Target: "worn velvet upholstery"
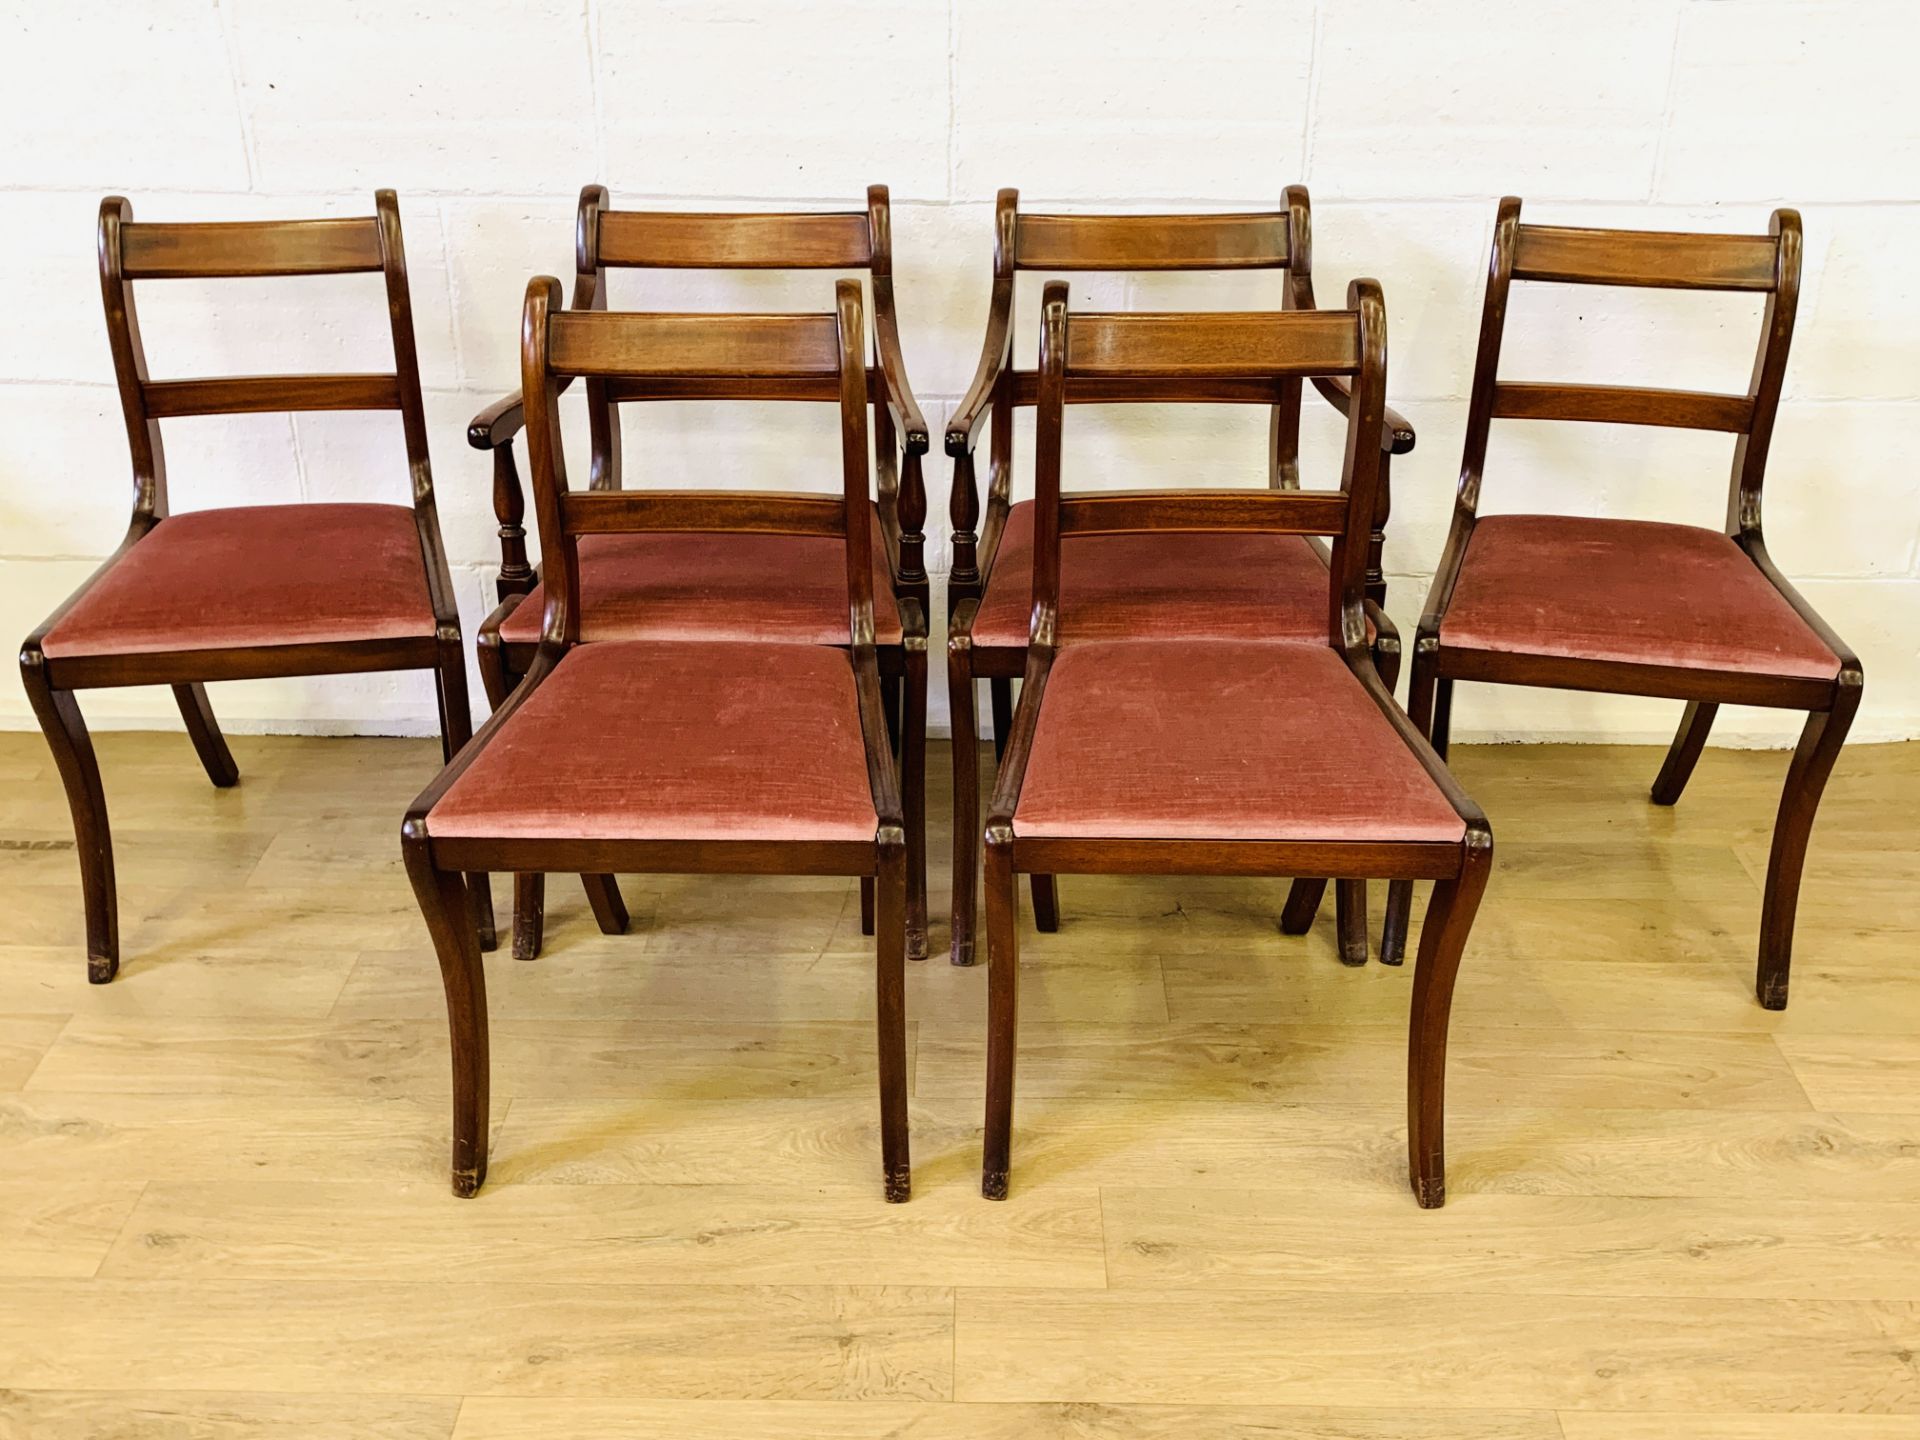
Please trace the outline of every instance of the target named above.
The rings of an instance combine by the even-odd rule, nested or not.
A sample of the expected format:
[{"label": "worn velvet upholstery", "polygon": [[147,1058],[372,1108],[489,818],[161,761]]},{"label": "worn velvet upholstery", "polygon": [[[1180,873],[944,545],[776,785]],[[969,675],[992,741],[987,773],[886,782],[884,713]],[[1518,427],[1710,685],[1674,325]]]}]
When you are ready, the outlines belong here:
[{"label": "worn velvet upholstery", "polygon": [[822,646],[670,641],[607,641],[573,647],[428,813],[428,833],[445,837],[504,838],[787,840],[874,840],[876,827],[850,653]]},{"label": "worn velvet upholstery", "polygon": [[1829,679],[1838,674],[1839,660],[1732,540],[1718,531],[1656,522],[1540,515],[1482,517],[1474,528],[1441,629],[1442,645],[1452,648]]},{"label": "worn velvet upholstery", "polygon": [[199,650],[433,636],[435,626],[414,512],[408,507],[378,504],[296,504],[217,509],[173,515],[139,539],[44,636],[44,653],[51,658]]},{"label": "worn velvet upholstery", "polygon": [[[579,540],[582,640],[723,638],[843,646],[849,642],[849,614],[844,543],[836,538],[811,536],[650,532],[590,535]],[[871,526],[876,644],[901,644],[902,628],[877,514]],[[544,590],[537,586],[500,624],[502,641],[515,645],[536,643],[542,628]]]},{"label": "worn velvet upholstery", "polygon": [[1465,833],[1460,818],[1339,655],[1325,643],[1184,639],[1085,642],[1065,647],[1053,661],[1014,823],[1016,835],[1097,838],[1460,841]]},{"label": "worn velvet upholstery", "polygon": [[[1293,535],[1164,532],[1069,536],[1062,542],[1061,613],[1062,641],[1202,635],[1236,639],[1285,637],[1324,641],[1328,633],[1328,569],[1304,537]],[[975,646],[1021,648],[1028,644],[1034,543],[1034,504],[1022,501],[1011,508],[972,630]]]}]

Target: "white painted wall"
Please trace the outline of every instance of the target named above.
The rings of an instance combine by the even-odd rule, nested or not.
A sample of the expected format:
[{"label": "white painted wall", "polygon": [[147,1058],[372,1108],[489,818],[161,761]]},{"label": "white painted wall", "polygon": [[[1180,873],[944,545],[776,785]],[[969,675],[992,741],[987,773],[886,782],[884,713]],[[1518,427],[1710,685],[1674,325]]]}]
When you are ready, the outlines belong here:
[{"label": "white painted wall", "polygon": [[[1230,208],[1270,204],[1289,180],[1312,186],[1322,299],[1362,272],[1384,281],[1391,320],[1391,398],[1419,427],[1419,449],[1396,465],[1391,608],[1410,634],[1451,504],[1494,199],[1516,191],[1539,221],[1761,230],[1773,204],[1798,204],[1808,232],[1806,295],[1768,489],[1775,555],[1863,656],[1869,680],[1856,738],[1920,735],[1920,489],[1912,463],[1920,428],[1920,112],[1908,73],[1920,12],[1906,0],[1549,0],[1494,7],[1468,0],[1265,0],[1258,4],[912,0],[908,3],[585,0],[148,0],[126,5],[6,0],[1,98],[0,247],[13,304],[0,333],[0,632],[21,636],[117,542],[127,510],[127,465],[91,250],[97,197],[118,190],[148,219],[364,213],[378,184],[401,192],[442,511],[469,633],[488,606],[495,563],[487,461],[464,444],[464,419],[514,380],[518,301],[530,273],[569,272],[574,196],[596,177],[631,206],[851,205],[874,179],[893,187],[906,356],[935,430],[972,375],[985,310],[993,191],[1015,183],[1030,207]],[[385,337],[375,278],[148,285],[141,303],[155,375],[379,366]],[[1738,299],[1581,290],[1522,295],[1510,325],[1509,377],[1631,378],[1703,388],[1744,385],[1758,307]],[[1540,508],[1719,522],[1731,441],[1662,431],[1497,426],[1486,509]],[[397,419],[308,415],[168,422],[175,505],[405,496]],[[832,484],[832,419],[771,406],[761,411],[658,410],[629,417],[629,463],[637,473]],[[1263,480],[1263,414],[1171,411],[1071,420],[1081,483],[1149,483],[1183,464],[1212,483]],[[221,686],[215,704],[233,728],[424,732],[433,706],[424,679],[381,677]],[[1457,736],[1666,738],[1676,705],[1474,687],[1461,693]],[[622,276],[616,304],[821,304],[822,291],[749,276],[677,281]],[[1129,284],[1092,277],[1075,292],[1130,304],[1223,303],[1234,290],[1191,278]],[[164,690],[91,694],[86,707],[103,724],[178,724]],[[1780,740],[1792,719],[1745,711],[1725,717],[1716,739]],[[929,473],[933,564],[944,571],[947,469],[936,453]],[[1309,457],[1331,479],[1338,438],[1322,406]],[[0,724],[31,724],[16,679],[0,684]]]}]

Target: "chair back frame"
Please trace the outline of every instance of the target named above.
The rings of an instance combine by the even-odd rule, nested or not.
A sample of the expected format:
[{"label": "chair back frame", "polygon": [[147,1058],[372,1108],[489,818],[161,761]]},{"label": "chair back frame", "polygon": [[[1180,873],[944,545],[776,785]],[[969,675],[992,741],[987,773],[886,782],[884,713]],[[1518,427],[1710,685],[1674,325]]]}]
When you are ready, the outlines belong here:
[{"label": "chair back frame", "polygon": [[[579,538],[582,534],[662,530],[833,536],[846,543],[850,642],[860,662],[872,666],[876,631],[871,590],[867,371],[861,359],[863,317],[858,281],[838,282],[835,313],[815,315],[656,315],[559,309],[559,283],[543,278],[529,286],[523,332],[522,393],[528,397],[526,424],[546,582],[542,646],[564,649],[580,642]],[[557,403],[565,384],[575,377],[608,386],[618,381],[676,380],[687,398],[790,398],[794,386],[828,387],[841,408],[842,492],[839,496],[763,492],[620,490],[591,485],[584,491],[569,490]]]},{"label": "chair back frame", "polygon": [[[440,665],[438,650],[460,647],[458,613],[437,516],[398,203],[392,189],[377,190],[373,215],[367,217],[237,222],[135,222],[129,200],[109,195],[98,210],[97,251],[107,332],[128,442],[133,484],[130,523],[114,553],[28,637],[24,647],[56,689],[334,673]],[[398,411],[408,460],[411,504],[436,634],[415,640],[369,640],[337,645],[261,646],[217,652],[159,652],[50,659],[40,653],[41,640],[132,546],[170,515],[169,480],[161,424],[168,417],[331,410]],[[135,297],[135,284],[172,279],[297,277],[374,272],[383,276],[395,368],[388,372],[205,377],[154,380],[148,364]]]},{"label": "chair back frame", "polygon": [[[1384,406],[1384,306],[1373,282],[1355,282],[1347,312],[1176,314],[1069,314],[1066,284],[1055,281],[1044,290],[1036,404],[1035,461],[1035,554],[1029,651],[1051,656],[1057,650],[1062,538],[1064,534],[1154,531],[1252,531],[1330,536],[1328,642],[1371,668],[1364,613],[1367,536],[1383,459],[1375,438]],[[1339,491],[1305,491],[1291,485],[1259,490],[1174,490],[1071,493],[1061,490],[1063,422],[1068,404],[1157,401],[1171,397],[1194,403],[1273,403],[1281,388],[1321,374],[1350,380],[1347,438]]]},{"label": "chair back frame", "polygon": [[[978,594],[990,572],[1011,500],[1013,411],[1037,401],[1038,375],[1012,364],[1015,275],[1022,271],[1186,272],[1276,269],[1286,271],[1282,310],[1313,310],[1311,206],[1305,186],[1290,185],[1279,211],[1229,214],[1107,215],[1019,213],[1017,189],[1000,190],[996,205],[993,287],[983,355],[971,388],[947,427],[946,448],[956,463],[950,510],[955,547],[951,578],[961,594]],[[1259,395],[1272,406],[1269,434],[1269,483],[1272,488],[1298,487],[1302,377],[1282,376]],[[1380,550],[1390,503],[1384,478],[1378,492],[1370,561],[1370,593],[1378,604],[1385,596]],[[986,519],[983,527],[972,456],[979,426],[991,417]],[[1387,409],[1383,413],[1382,448],[1391,455],[1412,449],[1415,434],[1405,420]],[[1350,392],[1341,376],[1315,375],[1313,386],[1344,415]],[[1099,400],[1098,388],[1075,394],[1068,403]]]},{"label": "chair back frame", "polygon": [[[889,552],[903,593],[918,598],[925,611],[929,585],[924,558],[925,495],[921,461],[929,446],[927,427],[907,383],[894,297],[889,193],[883,184],[868,187],[866,211],[777,213],[628,211],[613,209],[607,187],[592,183],[582,189],[577,216],[572,310],[607,311],[609,269],[864,270],[873,293],[873,362],[862,367],[862,381],[874,407],[872,425],[877,453],[876,491]],[[511,433],[523,421],[517,395],[482,413],[470,430],[470,442],[495,456],[495,505],[502,548],[499,597],[530,593],[537,580],[525,546],[525,506],[512,456]],[[591,445],[590,489],[622,489],[623,469],[618,405],[635,401],[694,398],[686,376],[586,378]],[[779,400],[831,399],[836,390],[818,377],[796,375],[783,384],[752,386],[753,398]],[[742,398],[746,391],[705,383],[714,377],[701,377],[700,398]]]},{"label": "chair back frame", "polygon": [[[177,416],[316,410],[396,410],[401,413],[415,506],[432,506],[432,482],[408,282],[395,192],[376,191],[374,216],[363,218],[222,223],[135,223],[129,201],[117,196],[103,200],[99,216],[98,253],[108,335],[133,460],[135,524],[158,522],[168,514],[167,471],[158,421]],[[377,272],[384,277],[395,363],[391,373],[311,374],[153,380],[146,359],[134,294],[135,281],[187,278],[289,277]]]}]

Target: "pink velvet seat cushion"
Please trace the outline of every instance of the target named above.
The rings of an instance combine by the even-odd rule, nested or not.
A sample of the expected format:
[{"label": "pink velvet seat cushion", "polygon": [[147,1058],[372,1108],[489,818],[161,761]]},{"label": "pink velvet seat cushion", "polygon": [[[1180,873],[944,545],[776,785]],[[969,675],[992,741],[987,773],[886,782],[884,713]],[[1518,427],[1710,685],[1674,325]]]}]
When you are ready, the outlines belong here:
[{"label": "pink velvet seat cushion", "polygon": [[203,650],[433,636],[435,627],[414,513],[407,507],[376,504],[294,504],[189,512],[165,519],[132,546],[44,636],[44,652],[50,658]]},{"label": "pink velvet seat cushion", "polygon": [[1441,629],[1442,645],[1449,648],[1746,672],[1793,678],[1833,678],[1840,661],[1729,536],[1708,529],[1655,522],[1539,515],[1485,517],[1475,525]]},{"label": "pink velvet seat cushion", "polygon": [[589,643],[570,650],[434,806],[427,819],[428,833],[445,837],[670,840],[873,840],[876,829],[851,658],[845,650],[811,646],[713,642],[634,641]]},{"label": "pink velvet seat cushion", "polygon": [[[1329,573],[1305,537],[1290,535],[1164,532],[1073,536],[1062,542],[1061,640],[1074,641],[1204,635],[1238,639],[1289,638],[1324,641],[1328,634]],[[1020,648],[1028,644],[1034,547],[1034,503],[1022,501],[1011,509],[972,631],[975,646]]]},{"label": "pink velvet seat cushion", "polygon": [[[648,532],[584,536],[581,540],[581,637],[588,641],[639,639],[743,639],[846,646],[850,631],[844,543],[837,538],[788,535]],[[874,607],[877,644],[900,644],[903,633],[877,514],[872,525]],[[499,630],[505,644],[536,643],[542,628],[544,589],[537,586],[504,620]]]},{"label": "pink velvet seat cushion", "polygon": [[1082,643],[1062,650],[1052,664],[1014,825],[1016,835],[1091,838],[1380,841],[1460,841],[1464,823],[1338,654],[1325,644],[1190,639]]}]

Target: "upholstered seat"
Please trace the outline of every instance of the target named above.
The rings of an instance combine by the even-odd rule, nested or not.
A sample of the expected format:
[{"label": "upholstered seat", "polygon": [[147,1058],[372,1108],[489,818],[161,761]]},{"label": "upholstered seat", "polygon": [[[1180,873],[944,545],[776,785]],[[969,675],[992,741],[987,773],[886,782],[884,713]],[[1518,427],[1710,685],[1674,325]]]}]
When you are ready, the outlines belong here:
[{"label": "upholstered seat", "polygon": [[[816,536],[647,532],[582,536],[580,543],[581,628],[583,641],[717,638],[844,646],[849,638],[845,549],[840,539]],[[902,627],[877,514],[871,529],[876,644],[901,644]],[[545,593],[538,585],[500,624],[501,639],[509,645],[530,645],[539,640]]]},{"label": "upholstered seat", "polygon": [[[1165,637],[1198,634],[1227,639],[1295,638],[1324,641],[1327,633],[1327,567],[1305,538],[1297,535],[1159,532],[1076,536],[1062,546],[1062,641]],[[1034,537],[1034,504],[1022,501],[1011,509],[972,630],[975,646],[1024,648],[1029,638]]]},{"label": "upholstered seat", "polygon": [[141,538],[44,634],[43,649],[49,658],[208,650],[433,636],[435,626],[414,512],[408,507],[379,504],[297,504],[227,508],[173,515]]},{"label": "upholstered seat", "polygon": [[1473,530],[1439,634],[1443,647],[1830,680],[1839,672],[1840,661],[1729,536],[1702,528],[1644,521],[1539,515],[1481,517]]},{"label": "upholstered seat", "polygon": [[874,840],[876,829],[852,664],[846,651],[821,646],[655,641],[611,641],[577,646],[564,656],[428,813],[427,832],[436,837],[664,840]]},{"label": "upholstered seat", "polygon": [[1039,837],[1409,841],[1459,842],[1465,834],[1461,818],[1338,654],[1325,644],[1185,639],[1081,643],[1065,646],[1052,662],[1013,826],[1017,835]]}]

